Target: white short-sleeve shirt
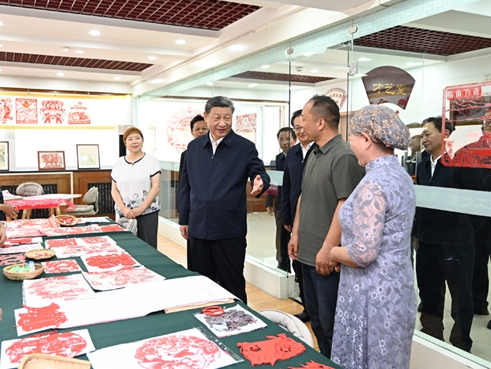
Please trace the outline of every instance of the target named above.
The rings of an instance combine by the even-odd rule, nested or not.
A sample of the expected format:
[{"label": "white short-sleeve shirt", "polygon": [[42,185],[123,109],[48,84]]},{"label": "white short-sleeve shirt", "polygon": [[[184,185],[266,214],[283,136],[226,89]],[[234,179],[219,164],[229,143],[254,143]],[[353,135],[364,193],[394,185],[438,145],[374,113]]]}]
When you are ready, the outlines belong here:
[{"label": "white short-sleeve shirt", "polygon": [[[126,207],[130,209],[136,208],[142,204],[151,188],[151,177],[161,173],[159,162],[155,156],[145,153],[143,157],[134,163],[127,162],[124,156],[120,157],[115,164],[111,173],[112,180],[115,182],[118,190]],[[160,210],[160,205],[159,196],[156,197],[149,207],[144,211],[142,215],[149,214]],[[124,216],[116,203],[115,210],[120,216]]]}]

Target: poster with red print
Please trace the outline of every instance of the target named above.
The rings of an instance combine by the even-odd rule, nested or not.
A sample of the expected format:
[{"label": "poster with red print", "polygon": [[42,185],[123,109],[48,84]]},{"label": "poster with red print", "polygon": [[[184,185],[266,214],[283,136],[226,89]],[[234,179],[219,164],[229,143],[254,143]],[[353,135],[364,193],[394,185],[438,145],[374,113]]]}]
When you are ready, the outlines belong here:
[{"label": "poster with red print", "polygon": [[198,328],[191,329],[135,342],[104,348],[87,354],[93,369],[120,368],[169,368],[192,369],[213,369],[220,368],[243,361],[223,345],[219,346],[203,334]]},{"label": "poster with red print", "polygon": [[103,255],[87,256],[80,256],[85,265],[87,270],[91,272],[116,271],[123,268],[129,268],[140,265],[132,256],[125,252],[120,253]]},{"label": "poster with red print", "polygon": [[142,266],[138,267],[124,268],[116,271],[96,272],[81,272],[93,289],[104,291],[122,288],[129,284],[135,284],[151,282],[164,279],[166,278]]},{"label": "poster with red print", "polygon": [[3,98],[1,99],[0,100],[0,123],[3,124],[8,123],[12,123],[13,117],[13,105],[12,98]]},{"label": "poster with red print", "polygon": [[72,358],[95,350],[88,330],[84,329],[71,332],[67,332],[59,333],[55,331],[47,333],[43,333],[24,338],[5,341],[2,342],[1,350],[0,369],[17,368],[23,357],[27,355],[36,353],[57,355]]},{"label": "poster with red print", "polygon": [[60,125],[64,123],[65,117],[65,112],[64,105],[63,101],[59,100],[51,99],[53,100],[45,100],[41,102],[40,113],[40,118],[44,124],[55,124]]},{"label": "poster with red print", "polygon": [[95,293],[80,273],[75,275],[61,276],[32,280],[24,280],[22,285],[23,293],[23,300],[25,305],[31,307],[42,306],[51,301],[64,300],[73,300],[87,297]]},{"label": "poster with red print", "polygon": [[257,113],[251,114],[244,114],[236,116],[236,130],[238,134],[248,139],[254,143],[256,143],[257,118]]},{"label": "poster with red print", "polygon": [[16,120],[16,124],[38,124],[37,105],[37,99],[23,98],[16,98],[15,100]]},{"label": "poster with red print", "polygon": [[57,261],[43,262],[42,264],[44,267],[44,272],[48,274],[55,273],[63,273],[76,272],[81,271],[81,270],[76,260],[71,259],[69,260],[61,260]]}]

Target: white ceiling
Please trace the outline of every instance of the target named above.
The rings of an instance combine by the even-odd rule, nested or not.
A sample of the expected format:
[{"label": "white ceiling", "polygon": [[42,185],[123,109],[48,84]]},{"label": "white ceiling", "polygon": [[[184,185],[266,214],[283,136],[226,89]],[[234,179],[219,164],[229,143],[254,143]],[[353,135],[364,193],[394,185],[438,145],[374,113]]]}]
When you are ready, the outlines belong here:
[{"label": "white ceiling", "polygon": [[[0,78],[7,77],[10,85],[18,79],[24,84],[30,79],[51,79],[55,84],[61,81],[109,83],[122,85],[127,91],[138,90],[144,92],[152,89],[151,82],[178,65],[189,64],[183,75],[175,74],[174,80],[217,67],[298,36],[310,33],[356,14],[361,14],[398,1],[384,0],[349,0],[337,1],[315,0],[284,0],[274,1],[241,0],[237,2],[263,6],[263,8],[220,31],[212,31],[61,13],[1,6],[0,20],[5,24],[0,27],[0,52],[6,52],[77,57],[154,64],[143,72],[120,72],[82,68],[49,66],[0,62]],[[410,25],[426,28],[450,31],[454,29],[473,35],[491,37],[491,1],[483,0],[465,8],[425,19]],[[302,73],[340,78],[346,75],[347,52],[343,50],[329,50],[323,54],[293,60],[294,67],[303,66]],[[387,64],[404,67],[418,56],[410,55],[373,53],[373,50],[356,51],[361,56],[370,57],[372,61],[359,64],[359,70],[362,74],[365,68]],[[275,64],[267,71],[282,73],[289,71],[286,59],[284,63]],[[90,36],[88,31],[98,29],[102,34],[96,37]],[[434,60],[426,59],[425,63],[441,62],[442,57]],[[178,39],[186,40],[186,45],[175,44]],[[149,60],[148,56],[156,56],[156,60]],[[84,54],[77,54],[75,50],[81,50]],[[56,76],[63,71],[64,77]]]}]

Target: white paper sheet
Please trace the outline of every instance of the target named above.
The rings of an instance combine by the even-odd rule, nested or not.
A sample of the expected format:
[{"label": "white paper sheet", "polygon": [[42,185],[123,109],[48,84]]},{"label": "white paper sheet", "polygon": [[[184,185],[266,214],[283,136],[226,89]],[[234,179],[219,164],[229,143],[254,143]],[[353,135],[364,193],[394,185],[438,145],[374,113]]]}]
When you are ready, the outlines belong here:
[{"label": "white paper sheet", "polygon": [[20,339],[7,340],[2,342],[0,360],[0,369],[4,369],[17,368],[19,363],[25,355],[36,353],[47,354],[54,354],[72,358],[95,350],[88,330],[84,329],[71,332],[66,332],[60,333],[54,332],[50,332]]},{"label": "white paper sheet", "polygon": [[88,354],[93,369],[105,369],[109,368],[128,369],[155,368],[174,368],[215,369],[234,364],[238,361],[232,357],[204,335],[196,328],[139,341],[100,349]]},{"label": "white paper sheet", "polygon": [[224,314],[219,316],[208,316],[204,314],[195,314],[195,317],[199,320],[211,331],[219,338],[230,336],[265,328],[268,325],[239,305],[224,309]]},{"label": "white paper sheet", "polygon": [[138,267],[132,268],[124,268],[116,271],[96,272],[81,272],[93,289],[103,291],[112,290],[125,287],[130,284],[146,283],[165,279],[166,278],[142,266]]},{"label": "white paper sheet", "polygon": [[24,253],[33,250],[43,249],[43,247],[40,243],[37,243],[33,244],[24,244],[17,246],[6,247],[0,248],[0,254],[1,254]]},{"label": "white paper sheet", "polygon": [[144,316],[150,313],[178,307],[191,306],[210,302],[227,301],[236,297],[223,288],[204,276],[194,276],[182,278],[129,285],[122,289],[96,293],[77,300],[58,300],[52,303],[57,306],[51,306],[50,301],[36,307],[27,307],[14,310],[18,336],[39,331],[51,328],[68,328],[128,319]]},{"label": "white paper sheet", "polygon": [[86,217],[84,218],[77,218],[78,223],[109,223],[111,220],[109,218],[105,217]]}]

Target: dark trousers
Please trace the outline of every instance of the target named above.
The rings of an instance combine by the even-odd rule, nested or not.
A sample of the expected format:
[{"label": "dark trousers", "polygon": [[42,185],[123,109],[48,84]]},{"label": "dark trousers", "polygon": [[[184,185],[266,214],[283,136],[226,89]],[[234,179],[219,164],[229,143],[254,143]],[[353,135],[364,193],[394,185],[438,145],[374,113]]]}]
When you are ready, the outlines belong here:
[{"label": "dark trousers", "polygon": [[274,213],[276,225],[276,258],[278,262],[278,268],[285,271],[289,273],[291,272],[290,261],[288,254],[288,245],[290,238],[290,233],[284,228],[282,220],[281,210],[275,210]]},{"label": "dark trousers", "polygon": [[191,237],[190,238],[191,251],[190,256],[193,270],[217,282],[223,287],[247,304],[247,298],[245,289],[246,285],[245,279],[243,274],[246,250],[246,238],[243,236],[235,238],[220,240],[207,240]]},{"label": "dark trousers", "polygon": [[324,355],[329,358],[331,354],[333,331],[338,288],[340,275],[338,272],[334,272],[327,276],[323,276],[317,273],[315,268],[302,263],[301,262],[305,300],[304,305],[310,317],[312,329],[317,339],[320,351]]},{"label": "dark trousers", "polygon": [[416,267],[417,279],[422,305],[422,310],[420,319],[423,327],[421,331],[437,338],[443,340],[444,295],[442,293],[442,287],[446,280],[452,301],[451,306],[451,315],[454,321],[450,336],[450,341],[453,345],[466,351],[470,351],[472,344],[470,333],[473,317],[472,281],[474,261],[474,245],[466,245],[448,246],[429,244],[420,241],[416,257]]},{"label": "dark trousers", "polygon": [[144,241],[156,249],[158,245],[158,229],[159,217],[158,212],[153,212],[153,213],[142,215],[136,218],[137,222],[137,236]]},{"label": "dark trousers", "polygon": [[475,260],[473,278],[473,290],[474,312],[483,314],[482,313],[487,310],[488,304],[487,298],[488,298],[489,283],[488,270],[488,262],[491,255],[491,218],[486,218],[485,224],[475,235]]},{"label": "dark trousers", "polygon": [[302,264],[298,261],[293,259],[292,264],[295,274],[295,281],[298,282],[299,290],[299,296],[301,300],[303,305],[305,306],[305,299],[304,294],[303,283]]}]

